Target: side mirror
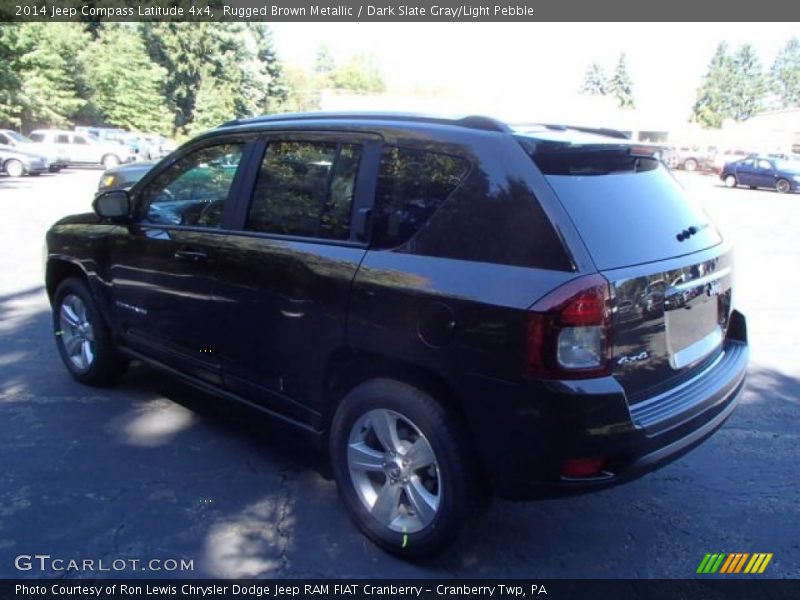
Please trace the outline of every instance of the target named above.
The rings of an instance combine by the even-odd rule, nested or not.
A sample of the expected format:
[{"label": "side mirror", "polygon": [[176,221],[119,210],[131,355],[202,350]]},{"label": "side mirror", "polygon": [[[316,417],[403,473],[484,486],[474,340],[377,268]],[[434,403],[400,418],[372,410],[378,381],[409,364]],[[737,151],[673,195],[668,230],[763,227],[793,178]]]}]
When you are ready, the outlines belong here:
[{"label": "side mirror", "polygon": [[100,194],[93,200],[93,208],[98,216],[115,220],[123,220],[130,217],[131,207],[130,194],[124,190],[112,190]]}]

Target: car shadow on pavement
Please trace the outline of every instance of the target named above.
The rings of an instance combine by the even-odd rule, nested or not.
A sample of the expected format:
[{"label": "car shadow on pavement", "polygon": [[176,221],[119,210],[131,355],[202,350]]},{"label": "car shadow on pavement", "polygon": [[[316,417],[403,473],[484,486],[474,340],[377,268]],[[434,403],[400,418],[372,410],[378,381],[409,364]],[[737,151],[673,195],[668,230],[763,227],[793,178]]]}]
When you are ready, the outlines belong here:
[{"label": "car shadow on pavement", "polygon": [[0,474],[0,566],[2,576],[37,577],[36,573],[13,572],[13,556],[31,547],[54,556],[192,560],[194,569],[178,572],[69,573],[65,576],[290,577],[691,577],[705,551],[774,551],[773,576],[797,576],[800,550],[785,525],[800,520],[800,484],[794,474],[800,453],[795,425],[800,417],[800,380],[769,368],[754,368],[740,407],[722,430],[688,456],[636,482],[590,495],[523,503],[495,501],[483,517],[470,523],[454,547],[441,556],[409,564],[382,552],[359,533],[346,515],[319,455],[305,439],[271,420],[177,382],[145,366],[134,364],[115,387],[99,389],[79,385],[65,372],[53,343],[47,299],[40,287],[0,296],[0,435],[4,468]]}]

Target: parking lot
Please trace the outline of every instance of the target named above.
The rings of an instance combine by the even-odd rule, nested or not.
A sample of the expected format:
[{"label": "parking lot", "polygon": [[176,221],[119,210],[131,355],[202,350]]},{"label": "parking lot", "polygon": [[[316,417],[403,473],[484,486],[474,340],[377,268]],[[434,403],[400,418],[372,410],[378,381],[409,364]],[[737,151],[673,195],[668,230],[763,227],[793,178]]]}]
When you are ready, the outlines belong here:
[{"label": "parking lot", "polygon": [[797,300],[800,296],[800,195],[726,188],[713,176],[678,173],[737,249],[735,304],[748,316],[752,355],[751,380],[738,410],[722,430],[688,456],[636,482],[592,495],[520,504],[496,501],[483,518],[472,524],[448,554],[412,565],[382,553],[355,529],[337,500],[334,485],[320,473],[320,461],[292,434],[212,398],[205,397],[146,368],[136,365],[114,389],[90,389],[74,382],[60,363],[49,326],[49,308],[42,284],[43,235],[49,225],[64,214],[88,211],[101,171],[71,169],[56,175],[17,179],[0,176],[0,464],[0,577],[82,576],[75,573],[16,571],[13,558],[21,554],[44,554],[66,559],[184,559],[193,561],[193,570],[178,572],[118,572],[115,576],[245,577],[635,577],[691,577],[706,552],[774,552],[765,577],[800,577],[800,476],[800,350]]}]

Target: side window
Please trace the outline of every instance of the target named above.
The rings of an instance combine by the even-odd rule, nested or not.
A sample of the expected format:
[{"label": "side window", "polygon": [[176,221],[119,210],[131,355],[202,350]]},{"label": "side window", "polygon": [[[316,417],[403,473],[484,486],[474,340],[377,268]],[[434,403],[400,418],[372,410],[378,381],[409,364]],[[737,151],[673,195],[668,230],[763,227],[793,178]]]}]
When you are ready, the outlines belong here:
[{"label": "side window", "polygon": [[142,191],[141,198],[146,209],[144,221],[155,224],[166,224],[196,226],[215,228],[220,226],[224,207],[237,169],[243,153],[244,143],[211,146],[198,150],[184,157],[164,171]]},{"label": "side window", "polygon": [[245,226],[247,230],[279,234],[342,240],[349,239],[351,210],[356,187],[356,181],[362,152],[360,145],[331,142],[286,142],[270,142],[266,150],[253,194]]},{"label": "side window", "polygon": [[80,145],[87,145],[88,143],[86,139],[82,136],[77,135],[73,137],[73,143]]},{"label": "side window", "polygon": [[379,170],[373,219],[373,239],[378,247],[387,248],[402,245],[416,233],[454,190],[469,170],[469,163],[463,159],[444,154],[388,146],[383,149]]},{"label": "side window", "polygon": [[766,160],[759,160],[757,164],[758,168],[761,169],[768,170],[772,170],[772,166],[770,162]]},{"label": "side window", "polygon": [[5,136],[5,134],[0,133],[0,144],[9,145],[11,144],[11,140]]},{"label": "side window", "polygon": [[70,142],[69,136],[65,134],[60,134],[56,136],[56,138],[55,142],[59,144],[69,144]]},{"label": "side window", "polygon": [[45,135],[42,133],[32,133],[29,137],[33,142],[40,143],[45,141]]}]

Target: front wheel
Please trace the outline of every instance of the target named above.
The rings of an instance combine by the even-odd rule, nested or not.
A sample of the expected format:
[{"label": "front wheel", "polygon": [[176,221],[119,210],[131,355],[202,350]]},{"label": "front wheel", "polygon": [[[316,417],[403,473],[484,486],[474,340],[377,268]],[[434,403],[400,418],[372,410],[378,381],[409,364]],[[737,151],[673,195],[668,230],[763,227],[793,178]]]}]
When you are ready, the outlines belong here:
[{"label": "front wheel", "polygon": [[683,166],[686,171],[692,172],[696,171],[698,167],[698,163],[695,159],[689,158],[684,161]]},{"label": "front wheel", "polygon": [[74,378],[82,383],[98,386],[110,383],[123,371],[127,363],[118,354],[109,331],[86,284],[78,278],[68,278],[57,287],[53,305],[53,324],[57,347],[63,362]]},{"label": "front wheel", "polygon": [[776,189],[778,193],[787,193],[791,190],[791,186],[788,180],[783,179],[779,179],[776,183]]},{"label": "front wheel", "polygon": [[362,532],[384,549],[399,556],[416,557],[439,552],[448,546],[459,533],[478,496],[475,475],[476,469],[464,431],[457,419],[425,392],[398,381],[386,379],[374,379],[358,386],[343,399],[333,419],[330,440],[331,463],[339,492],[350,515]]},{"label": "front wheel", "polygon": [[725,186],[729,188],[733,188],[737,186],[737,182],[736,177],[732,174],[730,174],[726,176],[724,180]]},{"label": "front wheel", "polygon": [[5,163],[5,169],[7,174],[11,177],[22,177],[25,173],[25,168],[22,162],[15,159],[11,159]]}]

